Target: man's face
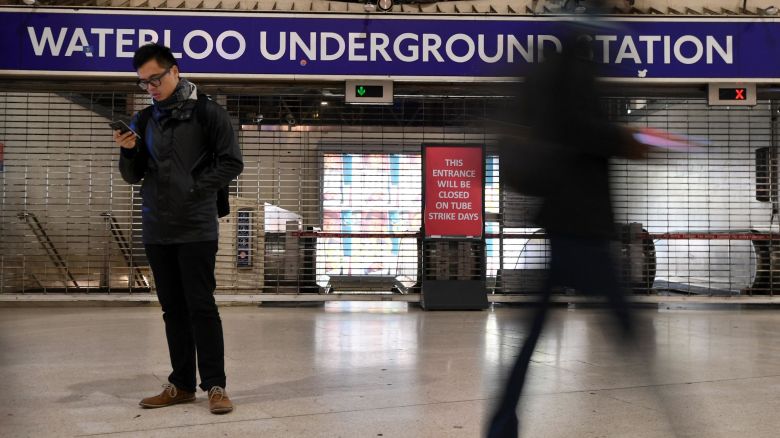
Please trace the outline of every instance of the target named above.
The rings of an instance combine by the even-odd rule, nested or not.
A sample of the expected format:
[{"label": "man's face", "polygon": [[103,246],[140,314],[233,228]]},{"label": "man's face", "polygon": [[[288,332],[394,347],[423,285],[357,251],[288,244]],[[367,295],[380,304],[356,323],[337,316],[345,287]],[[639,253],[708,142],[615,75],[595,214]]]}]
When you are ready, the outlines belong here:
[{"label": "man's face", "polygon": [[152,59],[138,68],[137,73],[139,80],[139,85],[145,86],[148,93],[155,101],[165,100],[172,95],[179,81],[179,71],[177,66],[173,66],[168,69],[161,67],[156,59]]}]

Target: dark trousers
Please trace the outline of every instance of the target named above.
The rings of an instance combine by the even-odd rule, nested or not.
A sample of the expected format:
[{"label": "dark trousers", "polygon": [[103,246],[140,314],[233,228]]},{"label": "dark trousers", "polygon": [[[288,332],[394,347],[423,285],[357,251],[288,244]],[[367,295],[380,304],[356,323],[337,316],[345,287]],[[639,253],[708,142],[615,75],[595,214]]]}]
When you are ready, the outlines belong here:
[{"label": "dark trousers", "polygon": [[218,241],[208,241],[170,245],[145,245],[146,253],[152,269],[156,285],[157,295],[162,308],[171,363],[173,369],[168,381],[183,390],[194,392],[196,388],[196,357],[201,379],[200,387],[206,392],[213,386],[226,387],[223,334],[221,320],[213,294],[216,284],[214,271]]},{"label": "dark trousers", "polygon": [[605,296],[617,324],[616,333],[620,341],[627,343],[634,340],[635,332],[633,320],[614,264],[610,243],[607,239],[585,238],[556,235],[550,235],[550,241],[552,253],[548,280],[537,304],[536,312],[531,321],[527,337],[507,380],[498,406],[494,412],[488,431],[488,438],[518,438],[519,426],[516,411],[523,387],[529,363],[545,322],[549,307],[553,287],[558,286],[572,287],[585,294]]}]

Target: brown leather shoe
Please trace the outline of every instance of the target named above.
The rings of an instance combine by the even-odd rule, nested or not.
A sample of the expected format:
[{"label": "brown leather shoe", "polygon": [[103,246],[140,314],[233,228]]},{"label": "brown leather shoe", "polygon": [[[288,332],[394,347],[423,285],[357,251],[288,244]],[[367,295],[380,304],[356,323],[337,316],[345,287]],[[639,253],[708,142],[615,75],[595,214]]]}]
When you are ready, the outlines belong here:
[{"label": "brown leather shoe", "polygon": [[209,407],[212,414],[225,414],[231,412],[233,409],[233,405],[226,393],[224,388],[218,386],[214,386],[208,391],[209,403]]},{"label": "brown leather shoe", "polygon": [[145,398],[140,401],[139,405],[145,408],[158,408],[165,407],[180,403],[191,402],[195,400],[195,393],[193,392],[182,391],[172,384],[169,383],[162,385],[164,389],[160,394],[152,397]]}]

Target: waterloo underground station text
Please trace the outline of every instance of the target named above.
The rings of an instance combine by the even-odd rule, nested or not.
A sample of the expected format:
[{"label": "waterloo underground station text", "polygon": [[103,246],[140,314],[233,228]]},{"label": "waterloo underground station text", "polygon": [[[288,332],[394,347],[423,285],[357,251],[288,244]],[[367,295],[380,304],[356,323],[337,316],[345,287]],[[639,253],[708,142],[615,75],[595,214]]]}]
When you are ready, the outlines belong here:
[{"label": "waterloo underground station text", "polygon": [[[253,57],[269,61],[287,60],[371,62],[375,61],[398,62],[446,62],[463,63],[477,61],[489,64],[499,63],[542,62],[544,48],[553,47],[560,52],[562,44],[558,37],[548,34],[471,34],[403,33],[390,35],[386,33],[286,32],[271,32],[260,30],[252,37],[257,39],[250,54],[246,35],[236,30],[212,32],[198,28],[184,33],[178,30],[165,29],[160,32],[153,29],[86,27],[37,27],[27,26],[27,36],[35,56],[68,57],[73,56],[131,58],[136,47],[153,42],[159,42],[173,49],[175,57],[199,60],[216,57],[228,62]],[[671,63],[694,64],[699,62],[733,64],[735,59],[733,35],[633,35],[597,34],[580,36],[590,42],[593,59],[605,64],[619,64],[630,62],[637,64]]]}]

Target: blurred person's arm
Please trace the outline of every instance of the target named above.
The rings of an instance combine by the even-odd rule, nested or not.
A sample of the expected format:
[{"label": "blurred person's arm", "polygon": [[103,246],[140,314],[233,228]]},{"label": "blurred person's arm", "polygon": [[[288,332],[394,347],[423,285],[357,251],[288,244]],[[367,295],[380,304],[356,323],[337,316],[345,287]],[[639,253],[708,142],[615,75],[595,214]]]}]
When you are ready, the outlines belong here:
[{"label": "blurred person's arm", "polygon": [[532,128],[537,138],[569,146],[584,154],[606,157],[616,156],[632,159],[640,159],[646,156],[648,147],[634,139],[633,130],[610,120],[602,106],[600,90],[596,81],[597,66],[587,61],[564,55],[554,55],[546,63],[539,65],[529,77],[526,86],[524,109],[524,118]]},{"label": "blurred person's arm", "polygon": [[624,132],[624,136],[626,137],[615,156],[617,156],[633,160],[646,159],[651,147],[648,145],[638,141],[634,135],[637,131],[631,127],[619,126]]}]

